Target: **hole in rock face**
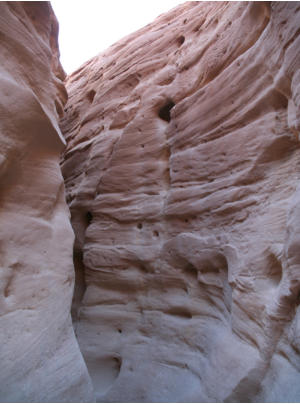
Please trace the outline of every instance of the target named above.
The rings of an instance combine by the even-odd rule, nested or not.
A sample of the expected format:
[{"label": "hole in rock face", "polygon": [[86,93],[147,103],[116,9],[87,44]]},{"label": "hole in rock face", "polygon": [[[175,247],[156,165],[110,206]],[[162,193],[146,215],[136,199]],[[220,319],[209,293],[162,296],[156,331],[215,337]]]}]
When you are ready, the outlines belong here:
[{"label": "hole in rock face", "polygon": [[159,232],[155,230],[153,233],[153,234],[155,237],[159,237]]},{"label": "hole in rock face", "polygon": [[89,210],[86,214],[86,218],[89,226],[89,224],[90,224],[93,218],[93,216],[91,212]]},{"label": "hole in rock face", "polygon": [[177,42],[179,47],[185,42],[185,37],[183,36],[181,36],[177,38]]},{"label": "hole in rock face", "polygon": [[122,364],[122,358],[117,357],[108,355],[102,356],[98,356],[98,352],[93,352],[93,354],[90,353],[85,355],[85,359],[92,381],[95,393],[96,398],[96,402],[100,402],[103,395],[108,392],[113,385],[115,381],[119,376]]},{"label": "hole in rock face", "polygon": [[143,227],[142,223],[138,223],[137,227],[138,229],[142,229]]},{"label": "hole in rock face", "polygon": [[92,103],[96,94],[97,93],[93,90],[92,90],[87,93],[87,97],[90,103]]},{"label": "hole in rock face", "polygon": [[174,102],[170,100],[159,110],[159,114],[158,114],[161,119],[167,122],[170,122],[171,118],[170,113],[171,109],[175,106],[175,103]]}]

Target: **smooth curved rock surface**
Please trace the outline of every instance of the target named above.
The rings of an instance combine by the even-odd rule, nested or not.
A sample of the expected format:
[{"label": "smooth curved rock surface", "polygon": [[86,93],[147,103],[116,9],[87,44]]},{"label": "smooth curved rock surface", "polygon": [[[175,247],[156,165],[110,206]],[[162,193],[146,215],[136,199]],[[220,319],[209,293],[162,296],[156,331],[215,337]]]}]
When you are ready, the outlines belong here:
[{"label": "smooth curved rock surface", "polygon": [[146,27],[120,41],[68,77],[66,83],[69,99],[61,126],[67,141],[62,167],[76,238],[74,254],[77,278],[73,308],[74,324],[79,343],[93,381],[98,401],[299,401],[300,397],[300,244],[299,138],[300,120],[300,39],[299,34],[300,2],[216,2],[188,2],[161,16]]},{"label": "smooth curved rock surface", "polygon": [[69,218],[69,211],[65,201],[64,184],[59,165],[60,154],[66,145],[58,126],[58,114],[62,115],[67,96],[63,83],[64,73],[60,65],[57,43],[58,25],[49,2],[0,2],[0,53],[1,57],[0,76],[1,99],[0,104],[0,181],[0,266],[0,339],[1,343],[0,358],[0,400],[7,402],[73,402],[93,400],[91,383],[73,331],[70,315],[74,278],[72,255],[74,237]]}]

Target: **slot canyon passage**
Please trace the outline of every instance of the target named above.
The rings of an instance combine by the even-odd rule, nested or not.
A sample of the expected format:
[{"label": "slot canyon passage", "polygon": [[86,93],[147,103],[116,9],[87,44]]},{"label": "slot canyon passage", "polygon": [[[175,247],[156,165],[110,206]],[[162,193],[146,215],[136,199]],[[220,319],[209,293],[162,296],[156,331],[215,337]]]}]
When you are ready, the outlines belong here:
[{"label": "slot canyon passage", "polygon": [[59,61],[57,20],[48,2],[0,2],[1,99],[0,104],[1,247],[0,295],[0,401],[44,402],[296,402],[300,400],[300,88],[300,2],[187,2],[158,17],[154,22],[121,40],[66,77]]}]

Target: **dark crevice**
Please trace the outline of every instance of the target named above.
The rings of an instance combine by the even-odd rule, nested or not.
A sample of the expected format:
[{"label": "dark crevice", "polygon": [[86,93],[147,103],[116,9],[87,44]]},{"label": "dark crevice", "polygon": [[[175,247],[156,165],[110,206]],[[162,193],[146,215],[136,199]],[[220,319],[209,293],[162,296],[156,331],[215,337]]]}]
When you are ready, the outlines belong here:
[{"label": "dark crevice", "polygon": [[55,105],[56,111],[59,117],[62,118],[64,114],[64,112],[63,108],[58,100],[55,100]]},{"label": "dark crevice", "polygon": [[184,319],[192,319],[193,316],[192,316],[191,312],[187,309],[183,307],[174,307],[172,308],[165,313],[174,316],[180,317]]},{"label": "dark crevice", "polygon": [[79,312],[84,294],[85,294],[86,288],[83,259],[83,255],[82,251],[78,251],[74,250],[73,257],[74,266],[75,272],[75,281],[73,298],[71,312],[75,333],[76,331],[76,324],[79,319]]},{"label": "dark crevice", "polygon": [[197,278],[198,276],[198,271],[192,264],[188,263],[184,268],[184,270],[186,273],[191,275]]},{"label": "dark crevice", "polygon": [[87,225],[88,224],[89,226],[92,221],[93,217],[93,216],[91,212],[89,210],[86,214]]}]

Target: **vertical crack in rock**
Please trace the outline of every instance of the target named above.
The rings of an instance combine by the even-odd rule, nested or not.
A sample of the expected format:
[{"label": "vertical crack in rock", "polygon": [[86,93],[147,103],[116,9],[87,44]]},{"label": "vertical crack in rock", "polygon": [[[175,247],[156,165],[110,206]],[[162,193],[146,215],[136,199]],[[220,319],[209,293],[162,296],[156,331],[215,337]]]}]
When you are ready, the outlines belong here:
[{"label": "vertical crack in rock", "polygon": [[295,3],[227,3],[188,2],[159,17],[146,27],[128,36],[85,64],[65,80],[69,98],[61,125],[67,144],[61,165],[75,234],[75,260],[79,264],[73,304],[73,318],[79,345],[93,381],[97,401],[298,401],[300,396],[299,380],[300,362],[298,297],[299,293],[298,238],[299,172],[300,153],[298,139],[300,126],[299,103],[299,6]]}]

